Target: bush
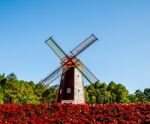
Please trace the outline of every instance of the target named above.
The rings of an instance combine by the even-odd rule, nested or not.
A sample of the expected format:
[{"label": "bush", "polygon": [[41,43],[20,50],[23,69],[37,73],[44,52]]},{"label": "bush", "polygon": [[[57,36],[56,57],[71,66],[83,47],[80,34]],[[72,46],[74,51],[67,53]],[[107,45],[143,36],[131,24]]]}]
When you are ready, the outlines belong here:
[{"label": "bush", "polygon": [[81,104],[76,105],[72,104],[64,104],[56,103],[50,104],[46,103],[48,104],[42,104],[36,105],[26,104],[22,105],[14,104],[4,104],[0,105],[0,123],[16,123],[31,124],[35,124],[39,123],[39,124],[43,123],[48,124],[57,124],[80,123],[95,123],[99,124],[114,123],[124,124],[128,123],[137,124],[145,123],[150,123],[150,103],[132,104],[103,104],[89,105],[85,104],[81,105]]}]

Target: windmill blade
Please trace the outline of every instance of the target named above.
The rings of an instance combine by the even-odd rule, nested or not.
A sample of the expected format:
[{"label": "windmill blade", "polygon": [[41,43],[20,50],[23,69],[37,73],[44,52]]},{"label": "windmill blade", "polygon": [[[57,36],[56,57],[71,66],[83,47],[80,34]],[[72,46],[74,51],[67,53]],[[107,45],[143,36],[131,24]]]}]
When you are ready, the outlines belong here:
[{"label": "windmill blade", "polygon": [[49,39],[44,42],[47,43],[47,44],[55,53],[58,57],[62,60],[67,57],[67,55],[60,47],[53,39],[51,36]]},{"label": "windmill blade", "polygon": [[59,67],[47,76],[42,80],[41,81],[44,85],[48,85],[58,78],[58,77],[66,72],[69,68],[66,67],[64,68],[65,65],[63,65]]},{"label": "windmill blade", "polygon": [[93,33],[91,36],[86,39],[76,47],[71,51],[69,52],[74,56],[76,56],[84,50],[89,46],[94,43],[97,39]]},{"label": "windmill blade", "polygon": [[[88,68],[80,61],[81,64],[82,64],[82,68],[80,68],[78,66],[76,66],[76,64],[75,64],[76,62],[74,64],[76,68],[77,68],[90,83],[93,84],[99,81]],[[77,61],[78,62],[78,61]]]}]

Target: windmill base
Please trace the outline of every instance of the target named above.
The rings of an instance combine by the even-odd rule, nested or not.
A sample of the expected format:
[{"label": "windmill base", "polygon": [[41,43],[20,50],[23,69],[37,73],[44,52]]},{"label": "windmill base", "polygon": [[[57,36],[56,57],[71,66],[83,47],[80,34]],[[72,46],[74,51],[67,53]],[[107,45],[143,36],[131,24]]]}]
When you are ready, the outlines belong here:
[{"label": "windmill base", "polygon": [[73,104],[84,104],[84,101],[80,101],[80,102],[72,100],[62,100],[61,103],[65,103],[70,104],[68,103]]}]

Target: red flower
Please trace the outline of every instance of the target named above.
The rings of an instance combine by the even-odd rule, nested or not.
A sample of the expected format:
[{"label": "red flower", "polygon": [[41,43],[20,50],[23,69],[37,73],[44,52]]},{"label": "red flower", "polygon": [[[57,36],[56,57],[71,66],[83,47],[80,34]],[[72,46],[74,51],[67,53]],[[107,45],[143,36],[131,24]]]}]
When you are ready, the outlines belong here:
[{"label": "red flower", "polygon": [[91,123],[100,124],[107,123],[111,124],[116,123],[120,123],[124,124],[127,123],[134,124],[138,124],[146,122],[150,122],[150,112],[149,114],[150,108],[150,103],[132,104],[105,104],[87,105],[83,105],[77,104],[79,105],[70,104],[66,104],[55,103],[51,104],[45,104],[33,105],[27,104],[23,105],[11,104],[6,104],[0,105],[0,124],[4,124],[5,123],[9,124],[16,123],[21,123],[25,124],[28,123],[35,124],[39,123],[50,124],[62,123],[67,124],[74,123],[72,124],[83,123]]}]

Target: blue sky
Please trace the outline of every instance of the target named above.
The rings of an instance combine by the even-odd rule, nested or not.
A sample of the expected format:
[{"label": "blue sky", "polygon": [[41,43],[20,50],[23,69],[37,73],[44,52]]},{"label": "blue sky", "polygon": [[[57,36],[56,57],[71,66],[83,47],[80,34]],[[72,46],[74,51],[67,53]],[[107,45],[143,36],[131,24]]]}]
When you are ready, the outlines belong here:
[{"label": "blue sky", "polygon": [[44,77],[59,66],[59,59],[44,42],[48,37],[52,36],[67,53],[87,37],[93,33],[98,37],[98,41],[78,56],[84,63],[96,76],[101,82],[106,82],[107,84],[112,80],[118,83],[123,83],[130,92],[134,92],[137,88],[142,90],[150,86],[150,0],[102,0],[63,0],[65,1],[54,0],[0,0],[0,73],[4,73],[8,74],[14,72],[21,81],[21,79],[29,81],[32,80],[36,82],[40,81]]}]

